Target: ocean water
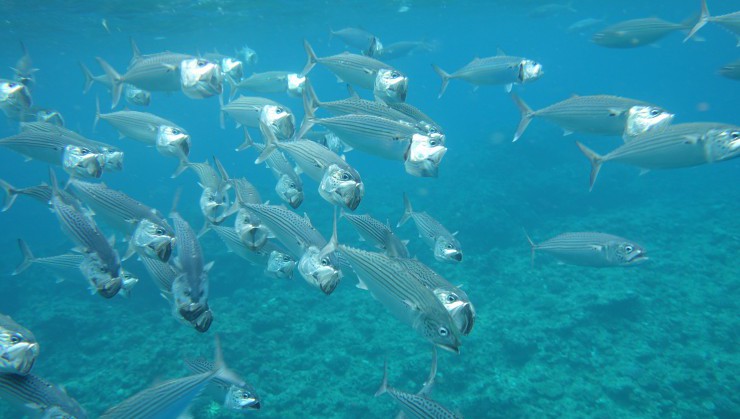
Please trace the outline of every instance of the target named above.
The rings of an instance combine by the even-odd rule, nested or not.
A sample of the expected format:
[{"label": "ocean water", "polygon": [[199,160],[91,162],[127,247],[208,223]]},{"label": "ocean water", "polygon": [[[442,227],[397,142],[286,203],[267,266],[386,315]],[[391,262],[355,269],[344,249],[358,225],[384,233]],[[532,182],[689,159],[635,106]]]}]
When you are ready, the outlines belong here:
[{"label": "ocean water", "polygon": [[[452,72],[476,57],[495,56],[497,49],[541,62],[546,75],[531,84],[514,86],[514,91],[536,110],[576,94],[612,94],[653,102],[676,114],[675,123],[702,121],[738,124],[739,82],[720,77],[716,70],[739,57],[733,35],[712,23],[700,31],[701,41],[682,43],[683,33],[673,33],[651,46],[624,50],[603,48],[589,41],[591,32],[567,33],[568,25],[590,16],[610,23],[653,15],[677,23],[699,12],[699,1],[573,1],[573,11],[532,18],[530,12],[549,1],[202,1],[156,2],[0,1],[1,77],[10,78],[24,40],[37,70],[33,103],[61,111],[68,128],[125,150],[125,170],[103,174],[103,182],[167,214],[177,189],[183,190],[178,209],[196,231],[203,224],[196,176],[191,171],[170,179],[177,163],[129,139],[121,139],[106,122],[93,129],[96,95],[105,110],[111,99],[99,84],[84,96],[80,61],[100,75],[96,55],[122,71],[130,58],[129,38],[134,38],[144,55],[167,50],[195,54],[216,50],[228,54],[248,43],[259,55],[258,63],[244,71],[301,70],[306,61],[302,40],[309,40],[320,57],[341,52],[346,46],[328,37],[330,28],[363,27],[387,44],[403,40],[427,40],[436,49],[389,62],[410,77],[408,100],[445,127],[448,150],[437,178],[415,178],[405,173],[401,164],[351,151],[346,158],[362,174],[367,192],[357,211],[394,224],[403,213],[402,193],[407,191],[415,209],[426,211],[457,234],[466,255],[459,265],[437,263],[410,223],[397,230],[412,254],[468,293],[477,311],[476,325],[457,355],[441,351],[432,398],[467,418],[529,418],[552,417],[647,418],[740,417],[740,208],[740,161],[642,174],[636,168],[609,163],[602,170],[592,193],[588,188],[589,163],[574,144],[576,139],[603,153],[620,146],[622,139],[575,134],[564,137],[559,127],[536,118],[519,141],[511,143],[520,115],[501,85],[475,87],[455,79],[438,100],[440,82],[430,63]],[[431,346],[360,288],[350,273],[330,297],[309,286],[298,275],[292,280],[274,280],[228,251],[213,232],[200,238],[206,260],[216,262],[210,274],[212,327],[205,335],[177,322],[141,264],[132,258],[123,265],[141,279],[129,299],[91,296],[82,280],[34,266],[19,276],[9,275],[22,258],[15,241],[23,237],[37,256],[60,255],[73,247],[46,206],[22,196],[0,217],[0,310],[34,332],[42,351],[32,372],[64,387],[93,417],[157,381],[188,375],[182,359],[213,356],[214,334],[221,337],[226,363],[259,391],[263,408],[248,415],[265,418],[392,418],[398,408],[390,396],[372,397],[382,381],[384,360],[389,364],[389,384],[408,393],[420,390],[431,361]],[[199,162],[218,156],[232,177],[247,177],[271,203],[278,202],[269,170],[253,164],[255,151],[234,152],[243,135],[227,118],[227,129],[220,129],[218,99],[192,100],[179,93],[154,93],[149,108],[135,108],[168,118],[190,131],[193,143],[190,161]],[[647,248],[651,260],[637,267],[600,269],[565,265],[538,253],[533,267],[523,228],[538,242],[566,231],[601,231],[631,238]],[[48,181],[47,167],[3,148],[0,152],[0,178],[20,188]],[[318,196],[316,183],[304,177],[306,200],[300,208],[326,238],[331,234],[332,207]],[[309,75],[321,100],[346,98],[346,88],[319,64]],[[238,418],[204,396],[191,408],[194,418]],[[368,249],[348,223],[339,221],[339,241]],[[714,14],[738,11],[739,1],[714,1],[708,5]],[[301,100],[283,95],[265,95],[286,105],[302,118]],[[0,120],[0,138],[17,133],[17,121]],[[24,417],[0,398],[0,418]]]}]

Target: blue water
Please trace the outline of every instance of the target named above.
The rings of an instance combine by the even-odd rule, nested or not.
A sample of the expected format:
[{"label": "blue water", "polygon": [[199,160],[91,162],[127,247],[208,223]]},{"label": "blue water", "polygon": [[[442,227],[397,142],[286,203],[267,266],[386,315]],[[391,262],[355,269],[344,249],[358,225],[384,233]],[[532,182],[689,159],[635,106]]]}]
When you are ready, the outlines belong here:
[{"label": "blue water", "polygon": [[[398,231],[412,253],[469,294],[479,315],[474,329],[463,341],[461,355],[441,353],[433,398],[464,417],[740,417],[740,272],[739,161],[639,175],[636,168],[607,163],[591,193],[588,189],[589,164],[574,144],[576,139],[603,153],[617,147],[622,139],[575,134],[564,138],[559,127],[536,118],[518,143],[510,142],[519,120],[518,110],[501,86],[474,86],[452,79],[443,98],[437,99],[440,82],[430,63],[452,72],[476,57],[495,56],[497,49],[543,63],[544,78],[513,90],[536,110],[576,94],[614,94],[658,104],[676,114],[675,123],[706,121],[739,124],[740,85],[715,73],[721,66],[738,58],[734,36],[711,23],[699,33],[704,41],[682,43],[683,33],[673,33],[654,45],[625,50],[607,49],[589,42],[589,35],[565,33],[569,24],[590,16],[610,23],[653,15],[677,23],[699,11],[699,1],[673,2],[572,2],[576,11],[535,19],[527,14],[545,1],[339,2],[170,2],[154,8],[146,2],[110,2],[104,7],[59,1],[33,5],[5,1],[0,26],[2,77],[10,77],[24,40],[38,70],[33,103],[61,111],[69,128],[125,150],[125,171],[104,174],[102,181],[167,214],[177,188],[184,189],[178,209],[196,230],[203,224],[196,176],[190,172],[171,180],[176,162],[118,134],[104,122],[92,131],[96,95],[107,108],[110,96],[100,85],[84,96],[78,60],[100,75],[96,55],[122,70],[130,60],[129,36],[134,38],[144,54],[167,50],[194,54],[217,50],[228,54],[248,43],[259,55],[259,63],[245,71],[301,70],[306,60],[302,40],[309,40],[320,57],[345,49],[337,39],[329,43],[329,29],[358,25],[376,34],[386,43],[425,39],[438,48],[390,62],[410,77],[408,100],[445,127],[448,150],[436,179],[410,177],[400,164],[350,151],[346,158],[362,175],[367,192],[357,212],[395,223],[403,212],[402,193],[408,192],[415,209],[427,211],[459,236],[466,256],[459,266],[440,264],[418,238],[411,223]],[[73,247],[46,206],[22,196],[0,219],[0,310],[34,332],[42,348],[34,373],[62,386],[94,416],[153,383],[187,374],[182,358],[212,355],[214,334],[220,335],[228,365],[256,387],[263,400],[260,418],[322,417],[393,417],[397,408],[389,396],[374,398],[387,359],[392,387],[416,393],[429,372],[430,345],[355,285],[351,274],[328,298],[296,276],[292,281],[272,280],[228,251],[212,232],[201,239],[207,261],[216,261],[210,277],[214,324],[204,336],[176,321],[138,261],[126,261],[125,267],[142,278],[130,299],[91,296],[77,276],[59,282],[55,273],[36,267],[19,276],[9,276],[21,258],[15,240],[22,237],[38,256],[61,254]],[[232,177],[246,176],[272,204],[278,202],[269,170],[253,165],[254,151],[234,152],[243,135],[227,118],[227,129],[219,129],[217,99],[192,100],[179,93],[155,93],[147,110],[186,127],[194,141],[190,161],[199,162],[217,155]],[[569,231],[602,231],[635,239],[649,250],[650,262],[630,269],[596,269],[565,265],[539,255],[532,269],[523,227],[538,241]],[[47,168],[4,149],[0,151],[0,177],[19,188],[47,181]],[[306,200],[297,212],[309,214],[315,227],[329,237],[333,210],[316,192],[316,183],[304,177]],[[320,65],[309,76],[321,100],[343,99],[347,91]],[[236,417],[205,397],[194,405],[194,417]],[[302,101],[284,95],[265,95],[290,107],[301,120]],[[340,221],[340,241],[363,247],[351,227]],[[718,14],[736,11],[740,3],[712,1],[709,9]],[[15,134],[18,122],[0,120],[0,138]],[[0,399],[0,418],[23,416]]]}]

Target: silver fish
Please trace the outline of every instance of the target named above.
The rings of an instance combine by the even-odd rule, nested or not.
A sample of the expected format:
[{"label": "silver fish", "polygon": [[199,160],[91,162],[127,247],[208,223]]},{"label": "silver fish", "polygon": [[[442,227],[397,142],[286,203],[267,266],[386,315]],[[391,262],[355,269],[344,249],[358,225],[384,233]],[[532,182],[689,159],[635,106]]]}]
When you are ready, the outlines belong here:
[{"label": "silver fish", "polygon": [[290,83],[291,77],[295,80],[298,74],[287,71],[270,71],[261,73],[254,73],[248,77],[243,79],[237,83],[231,85],[231,91],[232,97],[239,90],[246,90],[258,93],[279,93],[290,92]]},{"label": "silver fish", "polygon": [[416,330],[420,335],[434,344],[452,352],[459,353],[460,341],[457,328],[449,314],[432,292],[419,282],[415,277],[404,270],[397,260],[380,253],[368,252],[339,244],[338,249],[349,261],[353,269],[361,281],[361,285],[368,289],[376,299],[386,307],[393,315]]},{"label": "silver fish", "polygon": [[13,204],[18,196],[22,195],[31,197],[42,203],[48,204],[51,198],[51,187],[50,187],[44,183],[38,185],[19,189],[8,183],[0,179],[0,187],[5,192],[6,196],[3,202],[2,212],[8,211]]},{"label": "silver fish", "polygon": [[557,3],[550,3],[548,4],[544,4],[534,8],[528,13],[528,17],[534,18],[551,17],[565,12],[569,12],[574,13],[578,11],[572,7],[572,3],[565,4]]},{"label": "silver fish", "polygon": [[[245,413],[251,410],[258,410],[261,406],[261,400],[254,387],[246,383],[240,385],[236,385],[226,380],[221,379],[217,377],[212,380],[211,387],[215,388],[214,395],[215,399],[223,403],[223,406],[228,410],[240,413]],[[213,362],[203,358],[199,358],[185,361],[186,366],[194,373],[203,373],[214,370],[215,366]]]},{"label": "silver fish", "polygon": [[176,128],[187,135],[186,131],[173,122],[155,115],[151,113],[125,110],[113,112],[106,114],[101,114],[98,105],[95,117],[95,126],[101,120],[105,121],[116,129],[121,137],[125,137],[151,145],[156,144],[160,126],[166,126]]},{"label": "silver fish", "polygon": [[160,125],[157,134],[155,142],[155,146],[157,150],[161,155],[173,157],[179,160],[183,171],[188,162],[188,157],[191,147],[191,141],[190,136],[186,131],[179,127],[166,125]]},{"label": "silver fish", "polygon": [[380,69],[377,74],[373,89],[373,92],[376,99],[388,103],[404,103],[406,98],[408,89],[408,78],[396,70],[388,69]]},{"label": "silver fish", "polygon": [[414,55],[419,52],[433,52],[436,48],[434,43],[423,41],[401,41],[383,46],[374,54],[372,56],[379,59],[388,60]]},{"label": "silver fish", "polygon": [[450,233],[443,225],[425,212],[414,212],[407,195],[404,192],[404,213],[402,217],[398,222],[397,227],[401,226],[409,219],[413,219],[422,240],[433,250],[435,259],[439,261],[457,263],[462,261],[463,255],[461,245],[454,234]]},{"label": "silver fish", "polygon": [[144,217],[136,226],[130,240],[130,248],[146,258],[155,258],[161,261],[165,262],[169,260],[174,246],[174,240],[173,235],[170,230],[159,223]]},{"label": "silver fish", "polygon": [[589,18],[585,18],[575,22],[566,28],[566,32],[571,33],[582,33],[595,27],[601,25],[604,21],[603,19]]},{"label": "silver fish", "polygon": [[294,270],[297,262],[288,254],[282,251],[277,250],[273,250],[269,253],[266,271],[264,272],[277,278],[288,279],[292,279]]},{"label": "silver fish", "polygon": [[599,267],[630,266],[642,263],[649,260],[645,249],[633,241],[609,234],[593,232],[573,232],[571,233],[564,233],[540,243],[535,243],[527,234],[527,239],[531,247],[531,257],[533,265],[536,251],[541,251],[552,255],[564,263],[582,266]]},{"label": "silver fish", "polygon": [[729,160],[740,156],[740,127],[728,124],[714,123],[688,123],[669,126],[661,131],[646,133],[635,137],[630,141],[605,155],[599,155],[580,143],[575,142],[591,163],[590,188],[592,189],[599,172],[603,164],[608,161],[615,161],[639,167],[644,170],[682,168]]},{"label": "silver fish", "polygon": [[711,16],[708,10],[706,0],[701,0],[701,14],[699,19],[683,41],[685,42],[696,34],[696,32],[709,22],[715,23],[733,33],[737,39],[737,46],[740,47],[740,11],[738,11],[718,16]]},{"label": "silver fish", "polygon": [[124,84],[124,97],[127,103],[134,105],[143,106],[148,106],[151,101],[151,92],[137,87],[130,84]]},{"label": "silver fish", "polygon": [[195,172],[199,179],[200,186],[204,188],[210,188],[214,190],[221,190],[226,184],[216,170],[210,164],[207,160],[202,163],[188,163],[187,167]]},{"label": "silver fish", "polygon": [[64,126],[64,119],[60,112],[56,110],[50,109],[43,109],[35,108],[34,110],[36,118],[36,121],[41,122],[47,123],[59,126]]},{"label": "silver fish", "polygon": [[719,70],[719,74],[725,77],[736,80],[740,80],[740,60],[737,60],[724,66]]},{"label": "silver fish", "polygon": [[227,80],[240,81],[243,77],[243,69],[244,65],[242,61],[236,58],[217,53],[208,53],[203,56],[203,58],[219,65],[221,72],[223,78]]},{"label": "silver fish", "polygon": [[14,71],[14,80],[15,80],[28,87],[29,89],[34,86],[36,82],[35,77],[35,72],[39,70],[33,67],[31,57],[25,44],[22,40],[20,44],[23,54],[17,61],[14,67],[10,68]]},{"label": "silver fish", "polygon": [[476,86],[485,85],[504,85],[507,92],[511,90],[513,84],[523,84],[535,81],[544,75],[542,65],[535,61],[521,57],[507,56],[501,52],[496,56],[481,58],[476,58],[472,61],[453,73],[449,74],[436,65],[432,64],[433,70],[443,79],[438,97],[442,97],[451,79],[462,79]]},{"label": "silver fish", "polygon": [[25,375],[29,374],[38,356],[40,348],[32,332],[17,323],[10,317],[0,313],[0,375],[11,374]]},{"label": "silver fish", "polygon": [[373,56],[377,46],[378,38],[371,33],[361,28],[347,27],[348,28],[343,28],[336,31],[330,29],[330,42],[334,37],[338,38],[348,46],[359,49],[364,55]]},{"label": "silver fish", "polygon": [[[236,121],[238,126],[243,125],[247,127],[259,127],[261,119],[263,106],[272,105],[276,107],[272,113],[280,117],[275,120],[266,121],[271,125],[278,126],[277,132],[294,132],[295,120],[292,111],[288,108],[270,99],[259,97],[252,97],[241,96],[225,105],[221,105],[221,127],[224,128],[224,115],[227,114]],[[277,109],[281,111],[278,115]]]},{"label": "silver fish", "polygon": [[19,82],[5,79],[0,79],[0,109],[9,117],[13,119],[20,119],[25,113],[29,113],[30,108],[32,104],[32,98],[27,86]]},{"label": "silver fish", "polygon": [[49,382],[33,374],[23,376],[14,374],[0,374],[0,397],[21,409],[33,417],[37,417],[53,419],[87,419],[87,415],[83,408],[60,387]]},{"label": "silver fish", "polygon": [[443,135],[443,128],[429,116],[413,105],[406,103],[391,103],[388,105],[396,111],[401,113],[412,120],[412,123],[423,132],[425,132],[429,135],[439,134]]},{"label": "silver fish", "polygon": [[209,225],[208,228],[216,233],[230,251],[240,257],[257,266],[261,266],[265,267],[265,272],[271,276],[279,278],[291,279],[296,262],[294,258],[273,241],[269,240],[258,250],[252,250],[247,247],[239,236],[234,228],[214,225]]},{"label": "silver fish", "polygon": [[180,80],[183,93],[190,98],[199,99],[207,98],[212,96],[219,95],[223,92],[223,78],[221,68],[219,64],[200,58],[190,58],[182,61],[180,65]]},{"label": "silver fish", "polygon": [[35,257],[23,239],[18,239],[18,244],[23,256],[23,260],[11,274],[15,276],[20,274],[35,264],[51,268],[55,270],[79,271],[79,268],[85,257],[84,255],[77,253],[71,253],[47,257]]},{"label": "silver fish", "polygon": [[199,202],[201,211],[208,221],[215,224],[219,224],[224,221],[224,219],[231,215],[231,208],[229,204],[229,199],[226,193],[221,189],[215,189],[208,187],[204,187]]},{"label": "silver fish", "polygon": [[349,221],[358,231],[364,239],[374,243],[376,247],[384,251],[388,256],[400,258],[409,258],[410,256],[406,247],[406,243],[398,238],[393,232],[388,224],[381,222],[367,214],[363,215],[354,215],[341,211],[341,217]]},{"label": "silver fish", "polygon": [[277,105],[266,105],[261,108],[259,120],[261,125],[262,123],[269,128],[275,135],[278,139],[288,139],[292,137],[295,132],[295,119],[292,113],[281,106]]},{"label": "silver fish", "polygon": [[238,51],[238,55],[243,58],[243,62],[249,65],[253,65],[257,64],[258,60],[258,55],[256,51],[249,47],[250,46],[245,45],[242,49]]},{"label": "silver fish", "polygon": [[304,40],[304,45],[308,58],[307,63],[300,75],[306,76],[317,63],[325,66],[338,77],[345,82],[371,91],[374,87],[377,77],[379,71],[384,69],[398,72],[401,77],[405,77],[402,73],[391,66],[375,59],[365,56],[346,52],[332,56],[319,58],[315,54],[308,41]]},{"label": "silver fish", "polygon": [[651,44],[674,32],[688,29],[687,24],[682,24],[670,22],[657,18],[643,18],[624,21],[607,27],[596,33],[592,37],[592,41],[596,44],[604,47],[613,48],[633,48]]},{"label": "silver fish", "polygon": [[[260,250],[267,242],[271,235],[269,229],[262,224],[258,217],[248,210],[244,208],[240,208],[236,215],[234,228],[241,241],[249,250],[254,251]],[[251,202],[254,203],[262,203],[260,202]]]},{"label": "silver fish", "polygon": [[520,110],[522,118],[512,141],[517,141],[522,135],[533,118],[537,117],[548,120],[563,128],[565,136],[574,132],[630,138],[649,131],[659,131],[669,125],[675,115],[660,107],[646,102],[633,99],[609,95],[575,96],[538,110],[532,110],[518,95],[512,94],[512,98]]}]

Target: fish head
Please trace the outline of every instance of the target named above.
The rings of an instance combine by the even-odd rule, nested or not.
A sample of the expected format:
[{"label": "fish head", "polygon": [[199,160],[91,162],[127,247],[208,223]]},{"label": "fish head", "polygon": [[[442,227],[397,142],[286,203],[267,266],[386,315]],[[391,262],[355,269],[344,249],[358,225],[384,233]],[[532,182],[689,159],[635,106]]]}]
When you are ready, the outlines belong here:
[{"label": "fish head", "polygon": [[197,331],[201,333],[205,333],[209,329],[211,325],[213,320],[213,316],[212,311],[208,309],[196,318],[190,321],[190,323]]},{"label": "fish head", "polygon": [[144,256],[166,262],[170,259],[174,246],[175,241],[174,234],[169,226],[164,226],[147,219],[142,219],[137,226],[131,238],[133,245],[137,252]]},{"label": "fish head", "polygon": [[305,83],[306,77],[296,73],[291,73],[287,75],[287,92],[290,96],[295,97],[302,97]]},{"label": "fish head", "polygon": [[290,110],[280,105],[264,105],[260,113],[260,121],[271,129],[278,139],[283,140],[291,138],[295,131],[295,120],[294,116]]},{"label": "fish head", "polygon": [[302,189],[302,185],[297,182],[291,177],[285,174],[281,174],[275,186],[275,190],[282,200],[290,205],[294,209],[299,207],[303,201],[304,197]]},{"label": "fish head", "polygon": [[64,126],[64,120],[60,112],[52,109],[41,109],[36,112],[36,117],[38,121],[44,122],[59,126]]},{"label": "fish head", "polygon": [[220,66],[216,63],[200,58],[182,60],[180,67],[181,87],[186,96],[197,99],[209,97],[223,93],[223,80]]},{"label": "fish head", "polygon": [[254,388],[250,386],[246,385],[237,386],[232,384],[228,389],[224,403],[224,407],[232,411],[239,412],[261,409],[261,401]]},{"label": "fish head", "polygon": [[221,215],[222,216],[227,206],[226,203],[226,195],[209,187],[203,189],[200,199],[200,207],[203,214],[209,221],[216,223],[222,221]]},{"label": "fish head", "polygon": [[237,82],[242,79],[244,74],[243,69],[244,66],[242,61],[235,58],[229,57],[225,57],[221,59],[220,65],[223,75],[229,77],[233,80]]},{"label": "fish head", "polygon": [[422,313],[415,323],[415,328],[428,340],[440,348],[459,354],[461,343],[456,327],[449,316],[446,311],[443,310],[438,312],[434,312],[440,315],[434,315],[426,313]]},{"label": "fish head", "polygon": [[266,272],[278,278],[292,279],[296,263],[293,257],[285,253],[273,250],[268,257],[267,267]]},{"label": "fish head", "polygon": [[6,80],[0,81],[0,103],[11,106],[25,109],[30,107],[32,103],[30,92],[27,86],[21,82]]},{"label": "fish head", "polygon": [[138,284],[139,278],[129,272],[122,270],[122,274],[121,276],[122,280],[120,292],[124,297],[129,297],[133,288]]},{"label": "fish head", "polygon": [[445,262],[457,263],[462,261],[463,255],[460,244],[454,237],[444,235],[440,235],[435,241],[434,248],[434,255],[435,259]]},{"label": "fish head", "polygon": [[364,194],[364,185],[358,173],[353,169],[349,167],[339,167],[335,163],[325,169],[324,174],[320,183],[319,192],[322,197],[333,204],[343,206],[351,210],[355,210],[358,206]]},{"label": "fish head", "polygon": [[189,134],[181,128],[164,125],[159,126],[156,141],[156,148],[159,153],[175,157],[183,161],[187,160],[191,146],[191,140]]},{"label": "fish head", "polygon": [[705,152],[708,157],[707,160],[712,161],[722,161],[731,159],[740,156],[740,127],[731,127],[723,129],[713,129],[708,131],[705,136],[706,141]]},{"label": "fish head", "polygon": [[124,93],[125,99],[128,103],[140,106],[148,106],[151,101],[151,93],[147,91],[130,84],[126,84]]},{"label": "fish head", "polygon": [[243,62],[251,66],[257,64],[258,60],[258,54],[251,48],[245,45],[239,52],[243,59]]},{"label": "fish head", "polygon": [[668,126],[672,122],[674,115],[659,107],[648,105],[637,105],[632,107],[627,111],[627,115],[625,125],[624,135],[630,137],[635,136],[650,131],[654,131],[661,130]]},{"label": "fish head", "polygon": [[244,208],[240,208],[235,219],[235,230],[239,237],[242,243],[252,251],[259,251],[266,243],[271,234],[271,233],[267,227],[261,224],[259,219],[252,214],[251,212]]},{"label": "fish head", "polygon": [[111,298],[117,294],[121,289],[123,285],[122,271],[119,265],[116,272],[112,272],[106,264],[102,262],[96,254],[90,253],[83,260],[80,266],[81,271],[90,284],[92,289],[104,298]]},{"label": "fish head", "polygon": [[614,257],[618,265],[623,266],[636,265],[644,262],[648,260],[647,252],[643,247],[635,243],[627,241],[617,243],[614,247]]},{"label": "fish head", "polygon": [[310,246],[304,253],[298,262],[298,270],[306,281],[310,284],[319,288],[326,294],[331,294],[339,283],[342,277],[342,272],[339,266],[337,258],[332,254],[327,255],[320,257],[320,250],[314,246]]},{"label": "fish head", "polygon": [[98,153],[93,152],[91,149],[81,146],[69,145],[64,148],[62,164],[65,171],[71,175],[97,178],[101,177],[103,171],[103,167],[105,163],[105,157]]},{"label": "fish head", "polygon": [[408,77],[397,70],[391,69],[380,69],[376,76],[373,93],[375,97],[386,103],[396,103],[405,102],[408,89]]},{"label": "fish head", "polygon": [[468,335],[472,329],[475,319],[475,310],[467,295],[459,289],[449,289],[445,287],[441,287],[433,290],[434,294],[443,305],[449,314],[458,330],[463,335]]},{"label": "fish head", "polygon": [[21,375],[27,375],[31,370],[38,356],[40,348],[33,334],[24,328],[20,327],[10,327],[10,325],[0,325],[0,373],[9,373]]},{"label": "fish head", "polygon": [[424,177],[437,177],[439,165],[447,149],[438,137],[429,136],[420,134],[413,134],[410,145],[405,157],[404,165],[407,173],[415,176]]},{"label": "fish head", "polygon": [[209,308],[206,297],[206,293],[204,289],[191,287],[187,279],[185,274],[179,276],[173,281],[172,288],[172,292],[177,310],[178,314],[184,319],[189,322],[194,323],[200,316],[209,311]]},{"label": "fish head", "polygon": [[519,72],[518,77],[519,83],[523,84],[537,80],[544,75],[544,71],[541,64],[532,60],[527,59],[523,59],[519,65]]},{"label": "fish head", "polygon": [[116,148],[103,147],[99,148],[104,160],[103,167],[104,170],[120,171],[124,169],[123,168],[124,152]]}]

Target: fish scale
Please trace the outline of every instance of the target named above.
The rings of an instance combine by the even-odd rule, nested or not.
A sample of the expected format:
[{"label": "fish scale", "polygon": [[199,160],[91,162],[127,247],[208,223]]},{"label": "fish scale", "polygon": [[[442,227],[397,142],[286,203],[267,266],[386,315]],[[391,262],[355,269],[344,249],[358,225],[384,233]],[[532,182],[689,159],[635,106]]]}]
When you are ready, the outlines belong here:
[{"label": "fish scale", "polygon": [[296,162],[303,171],[305,173],[315,181],[320,182],[324,174],[324,169],[331,165],[336,165],[341,168],[348,171],[355,172],[346,162],[346,161],[322,145],[310,140],[297,140],[288,142],[281,142],[277,144],[278,148],[286,151]]},{"label": "fish scale", "polygon": [[[650,104],[642,101],[607,95],[597,95],[593,96],[575,96],[533,112],[533,116],[556,121],[566,127],[575,127],[580,131],[610,132],[614,135],[621,136],[624,131],[626,111],[634,106],[653,106]],[[623,114],[611,116],[615,110],[620,110]]]},{"label": "fish scale", "polygon": [[[405,245],[392,231],[388,225],[368,215],[356,215],[342,212],[342,217],[346,219],[357,228],[362,236],[370,239],[378,244],[381,248],[386,250],[387,255],[402,258],[408,258],[409,255]],[[387,243],[390,238],[391,243]],[[389,252],[395,253],[393,256]]]},{"label": "fish scale", "polygon": [[249,204],[245,206],[258,215],[262,221],[288,249],[298,259],[308,247],[313,246],[322,249],[327,244],[327,240],[313,227],[307,219],[283,207],[273,205]]},{"label": "fish scale", "polygon": [[153,280],[159,291],[171,296],[172,286],[175,279],[178,275],[178,272],[169,264],[158,259],[145,257],[141,257],[140,259],[152,280]]},{"label": "fish scale", "polygon": [[123,135],[132,139],[149,144],[155,144],[156,142],[159,126],[169,126],[184,131],[184,130],[172,122],[151,113],[135,111],[119,111],[106,114],[98,114],[97,117],[109,123]]}]

